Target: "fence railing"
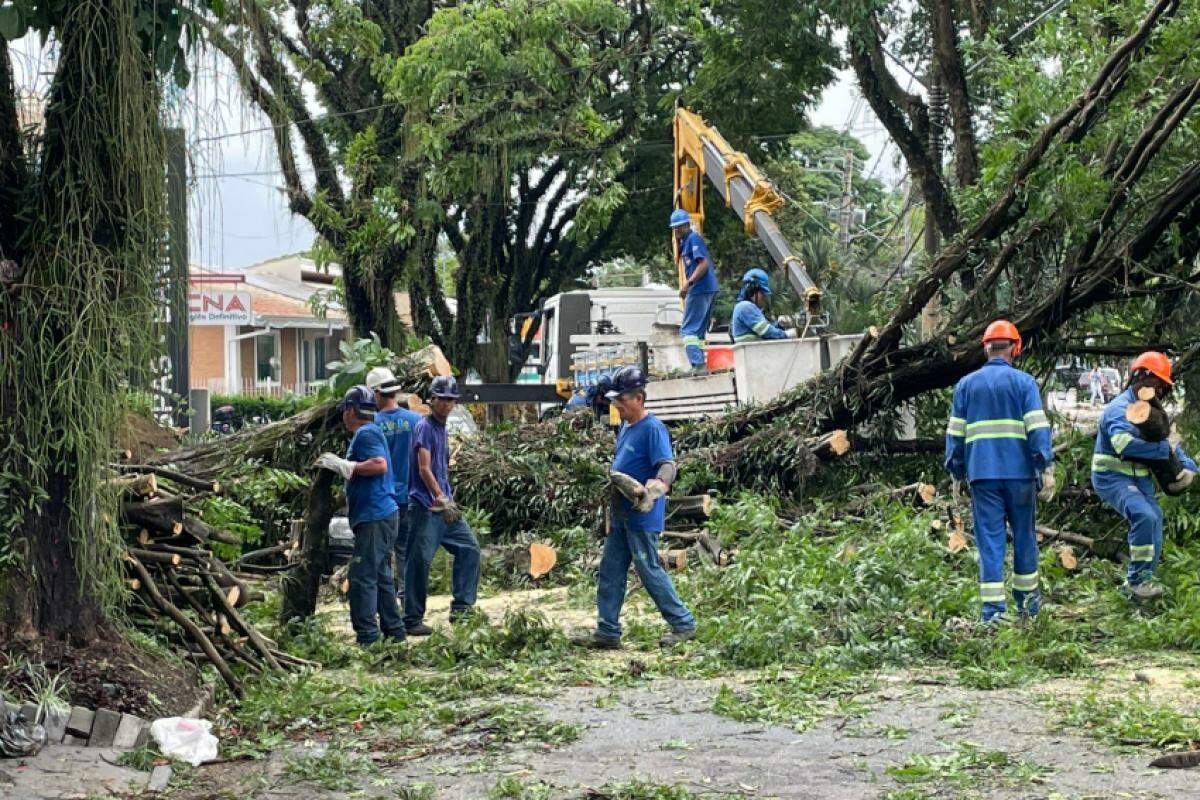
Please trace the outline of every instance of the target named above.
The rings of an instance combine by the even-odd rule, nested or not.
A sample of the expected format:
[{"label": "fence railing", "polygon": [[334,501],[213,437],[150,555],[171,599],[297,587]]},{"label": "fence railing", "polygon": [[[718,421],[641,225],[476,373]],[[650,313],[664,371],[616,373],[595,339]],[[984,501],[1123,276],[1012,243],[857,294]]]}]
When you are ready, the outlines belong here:
[{"label": "fence railing", "polygon": [[211,378],[205,381],[192,381],[192,388],[204,388],[215,394],[280,397],[288,395],[305,395],[314,393],[327,383],[327,381],[298,382],[264,381],[249,380],[233,381],[223,378]]}]

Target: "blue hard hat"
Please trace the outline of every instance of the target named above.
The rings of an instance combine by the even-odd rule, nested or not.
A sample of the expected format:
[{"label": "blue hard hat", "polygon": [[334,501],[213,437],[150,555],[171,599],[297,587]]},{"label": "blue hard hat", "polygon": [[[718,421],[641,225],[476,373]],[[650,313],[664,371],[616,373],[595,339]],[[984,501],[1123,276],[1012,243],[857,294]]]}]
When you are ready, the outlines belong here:
[{"label": "blue hard hat", "polygon": [[349,389],[337,406],[337,411],[343,411],[349,408],[360,410],[374,411],[377,407],[375,399],[374,391],[365,385],[356,385]]},{"label": "blue hard hat", "polygon": [[457,380],[452,376],[437,376],[432,380],[430,388],[430,396],[435,398],[458,399],[459,397]]},{"label": "blue hard hat", "polygon": [[770,296],[771,292],[768,273],[760,268],[752,268],[745,273],[742,280],[746,286],[755,289],[760,289]]},{"label": "blue hard hat", "polygon": [[691,220],[690,216],[687,211],[680,209],[675,209],[670,216],[670,227],[673,228],[686,224],[690,224]]},{"label": "blue hard hat", "polygon": [[635,366],[628,366],[620,369],[612,376],[612,388],[604,395],[611,400],[619,396],[646,386],[648,381],[642,370]]},{"label": "blue hard hat", "polygon": [[594,402],[597,398],[606,396],[607,392],[611,390],[612,386],[612,379],[610,375],[606,374],[600,376],[598,380],[587,389],[587,399],[589,403]]}]

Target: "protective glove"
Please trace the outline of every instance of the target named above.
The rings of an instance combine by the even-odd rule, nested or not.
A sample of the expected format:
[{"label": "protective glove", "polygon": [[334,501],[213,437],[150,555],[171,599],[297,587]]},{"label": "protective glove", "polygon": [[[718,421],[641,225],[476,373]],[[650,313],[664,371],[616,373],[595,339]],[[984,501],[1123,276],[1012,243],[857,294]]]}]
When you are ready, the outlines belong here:
[{"label": "protective glove", "polygon": [[776,320],[776,325],[782,329],[786,329],[796,327],[792,317],[788,315],[780,315]]},{"label": "protective glove", "polygon": [[1047,466],[1041,474],[1041,487],[1037,495],[1038,499],[1044,501],[1049,501],[1054,497],[1056,486],[1056,479],[1053,466]]},{"label": "protective glove", "polygon": [[1188,488],[1196,477],[1196,472],[1190,469],[1185,468],[1177,475],[1175,480],[1167,487],[1169,494],[1178,494]]},{"label": "protective glove", "polygon": [[342,458],[331,452],[324,452],[316,459],[315,466],[319,468],[330,470],[340,474],[345,480],[349,480],[352,475],[355,462]]},{"label": "protective glove", "polygon": [[648,489],[637,480],[622,472],[614,471],[610,473],[610,481],[613,487],[636,508],[643,500]]},{"label": "protective glove", "polygon": [[448,525],[453,525],[462,518],[462,512],[453,499],[444,496],[434,501],[429,511],[436,513],[440,513],[444,522]]},{"label": "protective glove", "polygon": [[794,339],[798,338],[798,330],[795,328],[789,328],[784,330],[785,338],[790,339]]},{"label": "protective glove", "polygon": [[633,504],[634,510],[640,513],[647,513],[652,509],[656,501],[667,493],[667,486],[660,480],[656,478],[652,478],[645,483],[644,488],[644,493],[641,499],[637,502]]}]

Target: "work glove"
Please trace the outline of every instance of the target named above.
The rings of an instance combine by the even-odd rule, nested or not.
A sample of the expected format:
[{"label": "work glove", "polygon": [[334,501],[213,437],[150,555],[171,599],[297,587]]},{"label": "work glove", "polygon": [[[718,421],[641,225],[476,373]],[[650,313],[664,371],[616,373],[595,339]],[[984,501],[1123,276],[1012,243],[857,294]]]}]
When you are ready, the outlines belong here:
[{"label": "work glove", "polygon": [[795,328],[795,323],[790,315],[781,315],[776,320],[776,325],[782,329]]},{"label": "work glove", "polygon": [[350,479],[352,475],[355,462],[342,458],[331,452],[324,452],[316,459],[315,466],[319,468],[330,470],[339,474],[346,480]]},{"label": "work glove", "polygon": [[627,474],[613,470],[610,474],[610,481],[613,487],[636,508],[643,500],[647,492],[647,487]]},{"label": "work glove", "polygon": [[785,338],[790,339],[794,339],[798,338],[798,330],[795,328],[789,328],[784,330]]},{"label": "work glove", "polygon": [[1048,501],[1054,497],[1056,486],[1056,479],[1053,466],[1047,466],[1041,474],[1041,486],[1037,496],[1039,500]]},{"label": "work glove", "polygon": [[462,512],[453,499],[443,496],[434,501],[430,508],[430,512],[441,514],[443,522],[449,525],[453,525],[462,518]]},{"label": "work glove", "polygon": [[1179,472],[1175,479],[1167,488],[1169,494],[1178,494],[1188,488],[1196,477],[1196,472],[1190,469],[1185,468]]},{"label": "work glove", "polygon": [[644,492],[640,500],[633,504],[634,510],[640,513],[647,513],[652,509],[656,501],[667,493],[668,487],[660,480],[656,478],[652,478],[645,483],[644,488]]}]

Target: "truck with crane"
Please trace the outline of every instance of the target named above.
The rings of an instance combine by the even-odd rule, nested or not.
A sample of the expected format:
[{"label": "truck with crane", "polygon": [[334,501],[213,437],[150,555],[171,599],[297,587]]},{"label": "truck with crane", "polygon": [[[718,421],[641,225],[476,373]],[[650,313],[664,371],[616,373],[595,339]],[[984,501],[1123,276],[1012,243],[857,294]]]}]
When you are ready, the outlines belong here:
[{"label": "truck with crane", "polygon": [[[640,364],[653,377],[647,388],[647,407],[663,420],[687,420],[718,414],[738,405],[763,403],[830,367],[851,350],[862,335],[825,335],[827,320],[821,310],[822,293],[797,253],[780,230],[772,214],[785,204],[785,198],[743,153],[735,151],[718,131],[692,110],[677,108],[674,118],[674,206],[688,212],[693,229],[702,232],[705,219],[704,180],[711,183],[729,209],[740,217],[747,233],[756,236],[804,303],[799,338],[737,343],[707,335],[709,374],[680,376],[687,364],[679,331],[682,315],[678,290],[664,286],[629,289],[600,289],[566,292],[548,298],[536,313],[522,315],[524,325],[539,325],[537,354],[527,366],[537,382],[506,385],[465,385],[463,398],[468,402],[538,402],[545,408],[558,405],[574,391],[584,391],[602,375],[629,364]],[[684,278],[682,260],[674,253],[681,286]]]}]

